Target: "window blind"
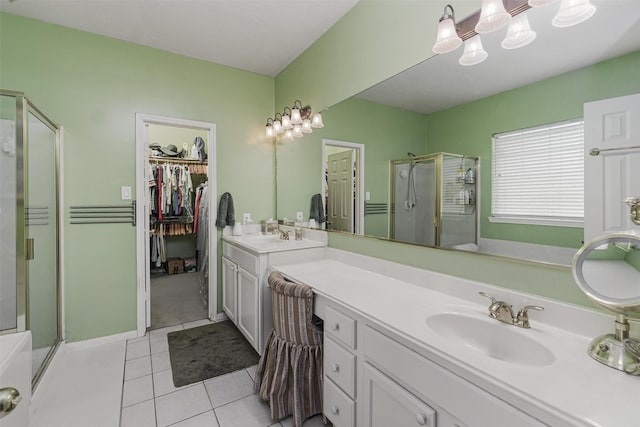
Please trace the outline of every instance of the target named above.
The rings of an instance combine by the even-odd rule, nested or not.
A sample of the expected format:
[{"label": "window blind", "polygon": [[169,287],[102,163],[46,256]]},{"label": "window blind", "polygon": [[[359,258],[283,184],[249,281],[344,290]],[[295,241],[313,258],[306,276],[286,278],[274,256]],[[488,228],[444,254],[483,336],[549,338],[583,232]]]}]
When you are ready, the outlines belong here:
[{"label": "window blind", "polygon": [[493,135],[492,175],[492,222],[502,222],[567,226],[582,226],[584,215],[584,152],[583,119],[557,123]]}]

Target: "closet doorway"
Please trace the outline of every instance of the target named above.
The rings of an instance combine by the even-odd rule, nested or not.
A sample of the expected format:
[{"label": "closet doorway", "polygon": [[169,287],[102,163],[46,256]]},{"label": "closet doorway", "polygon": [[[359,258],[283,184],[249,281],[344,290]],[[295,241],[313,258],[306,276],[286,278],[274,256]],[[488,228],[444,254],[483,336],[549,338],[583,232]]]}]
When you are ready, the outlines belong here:
[{"label": "closet doorway", "polygon": [[215,154],[215,124],[203,122],[147,115],[138,113],[136,117],[136,151],[137,225],[137,336],[142,336],[149,330],[207,318],[215,321],[218,317],[217,308],[216,231],[214,227],[216,187]]}]

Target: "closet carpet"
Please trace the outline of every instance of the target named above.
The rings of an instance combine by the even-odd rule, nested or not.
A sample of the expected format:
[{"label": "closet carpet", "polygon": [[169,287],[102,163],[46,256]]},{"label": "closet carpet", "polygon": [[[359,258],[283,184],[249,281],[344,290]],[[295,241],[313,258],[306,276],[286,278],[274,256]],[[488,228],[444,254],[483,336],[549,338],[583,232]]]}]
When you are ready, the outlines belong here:
[{"label": "closet carpet", "polygon": [[207,311],[205,307],[199,291],[198,273],[182,273],[184,274],[168,275],[164,274],[160,275],[151,274],[151,329],[155,329],[207,318]]}]

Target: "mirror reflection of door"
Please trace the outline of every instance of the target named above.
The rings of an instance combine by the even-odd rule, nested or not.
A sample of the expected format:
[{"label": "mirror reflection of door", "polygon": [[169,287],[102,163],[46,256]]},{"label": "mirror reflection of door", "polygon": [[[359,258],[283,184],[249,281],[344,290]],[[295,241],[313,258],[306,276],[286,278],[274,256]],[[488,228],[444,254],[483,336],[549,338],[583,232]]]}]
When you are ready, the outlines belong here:
[{"label": "mirror reflection of door", "polygon": [[[630,210],[624,200],[629,197],[640,197],[640,170],[637,166],[640,162],[640,142],[637,136],[640,132],[640,94],[626,96],[585,103],[584,107],[585,169],[585,210],[584,239],[588,241],[602,234],[630,230],[640,232],[640,226],[633,224],[630,218]],[[589,153],[593,148],[598,148],[600,153]]]},{"label": "mirror reflection of door", "polygon": [[328,187],[327,214],[327,229],[349,232],[354,232],[354,206],[355,200],[354,181],[355,171],[353,157],[353,150],[348,150],[339,153],[328,155],[328,168],[327,175]]}]

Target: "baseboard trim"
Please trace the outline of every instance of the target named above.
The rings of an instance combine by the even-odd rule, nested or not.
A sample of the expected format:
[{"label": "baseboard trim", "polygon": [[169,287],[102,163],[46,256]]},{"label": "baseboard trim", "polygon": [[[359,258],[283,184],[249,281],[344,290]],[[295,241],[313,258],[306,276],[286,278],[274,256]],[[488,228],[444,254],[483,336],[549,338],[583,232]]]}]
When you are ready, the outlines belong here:
[{"label": "baseboard trim", "polygon": [[218,313],[213,320],[215,322],[219,322],[224,321],[229,319],[227,315],[224,313]]}]

